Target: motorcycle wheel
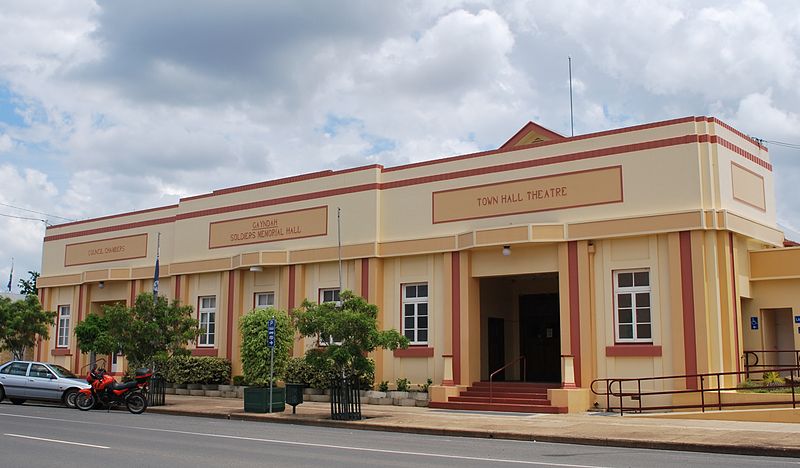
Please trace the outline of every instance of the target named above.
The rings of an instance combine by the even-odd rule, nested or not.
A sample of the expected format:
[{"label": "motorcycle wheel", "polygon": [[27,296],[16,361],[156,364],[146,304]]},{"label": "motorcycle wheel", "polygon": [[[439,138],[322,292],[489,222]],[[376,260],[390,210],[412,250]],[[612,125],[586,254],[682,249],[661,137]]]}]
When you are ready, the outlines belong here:
[{"label": "motorcycle wheel", "polygon": [[147,401],[141,393],[134,393],[127,398],[126,402],[126,406],[129,411],[133,414],[140,414],[144,412],[147,406]]},{"label": "motorcycle wheel", "polygon": [[77,408],[83,411],[87,411],[93,408],[95,404],[95,397],[92,395],[87,395],[83,393],[79,393],[75,399],[75,404]]}]

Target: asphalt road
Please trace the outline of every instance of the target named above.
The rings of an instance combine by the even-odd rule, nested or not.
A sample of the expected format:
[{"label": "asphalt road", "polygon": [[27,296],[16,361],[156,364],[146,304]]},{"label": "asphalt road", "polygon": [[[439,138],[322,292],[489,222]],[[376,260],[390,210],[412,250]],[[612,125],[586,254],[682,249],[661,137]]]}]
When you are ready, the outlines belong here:
[{"label": "asphalt road", "polygon": [[800,466],[800,459],[759,457],[512,441],[433,436],[237,421],[151,414],[133,415],[123,411],[97,411],[85,412],[47,405],[27,404],[17,407],[3,401],[0,405],[0,468],[19,467],[160,467],[305,467],[322,468],[345,467],[505,467],[518,466],[589,467],[767,467]]}]

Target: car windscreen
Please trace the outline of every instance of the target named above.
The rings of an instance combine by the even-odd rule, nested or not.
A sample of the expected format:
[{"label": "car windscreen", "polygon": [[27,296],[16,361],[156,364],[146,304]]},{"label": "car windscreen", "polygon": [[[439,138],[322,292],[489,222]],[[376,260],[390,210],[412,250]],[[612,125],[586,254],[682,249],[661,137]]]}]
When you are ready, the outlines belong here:
[{"label": "car windscreen", "polygon": [[57,376],[61,378],[78,378],[77,376],[67,369],[59,365],[50,364],[50,367]]}]

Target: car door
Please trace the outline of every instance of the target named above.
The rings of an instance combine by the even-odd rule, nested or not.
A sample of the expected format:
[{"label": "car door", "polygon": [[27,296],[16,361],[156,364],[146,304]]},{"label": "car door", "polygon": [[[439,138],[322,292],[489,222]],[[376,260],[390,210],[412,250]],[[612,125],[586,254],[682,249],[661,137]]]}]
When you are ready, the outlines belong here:
[{"label": "car door", "polygon": [[27,371],[29,366],[29,362],[13,362],[0,370],[0,383],[3,387],[7,397],[27,398]]},{"label": "car door", "polygon": [[27,392],[28,398],[44,400],[57,400],[61,398],[60,386],[59,382],[55,375],[45,366],[41,364],[32,363],[28,372],[27,387]]}]

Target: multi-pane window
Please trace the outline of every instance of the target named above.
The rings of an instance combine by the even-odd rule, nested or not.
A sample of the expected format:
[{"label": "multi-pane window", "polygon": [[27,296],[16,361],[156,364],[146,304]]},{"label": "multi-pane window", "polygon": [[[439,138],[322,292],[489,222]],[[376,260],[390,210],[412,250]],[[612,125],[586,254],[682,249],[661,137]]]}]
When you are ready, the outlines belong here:
[{"label": "multi-pane window", "polygon": [[61,348],[65,348],[69,346],[70,317],[70,305],[63,305],[58,307],[58,317],[57,340],[57,347]]},{"label": "multi-pane window", "polygon": [[337,288],[332,288],[328,289],[320,289],[320,303],[333,302],[338,304],[340,301],[340,290]]},{"label": "multi-pane window", "polygon": [[214,296],[199,297],[199,312],[200,332],[198,346],[213,346],[215,343],[216,307],[216,297]]},{"label": "multi-pane window", "polygon": [[428,341],[429,316],[428,315],[428,287],[427,283],[411,284],[403,285],[402,290],[403,324],[403,332],[405,336],[413,344],[426,344]]},{"label": "multi-pane window", "polygon": [[275,296],[274,292],[265,292],[261,293],[255,293],[255,309],[261,309],[274,308],[275,302]]},{"label": "multi-pane window", "polygon": [[616,342],[652,342],[651,286],[649,270],[645,269],[633,270],[615,271],[614,276],[614,285],[616,320]]}]

